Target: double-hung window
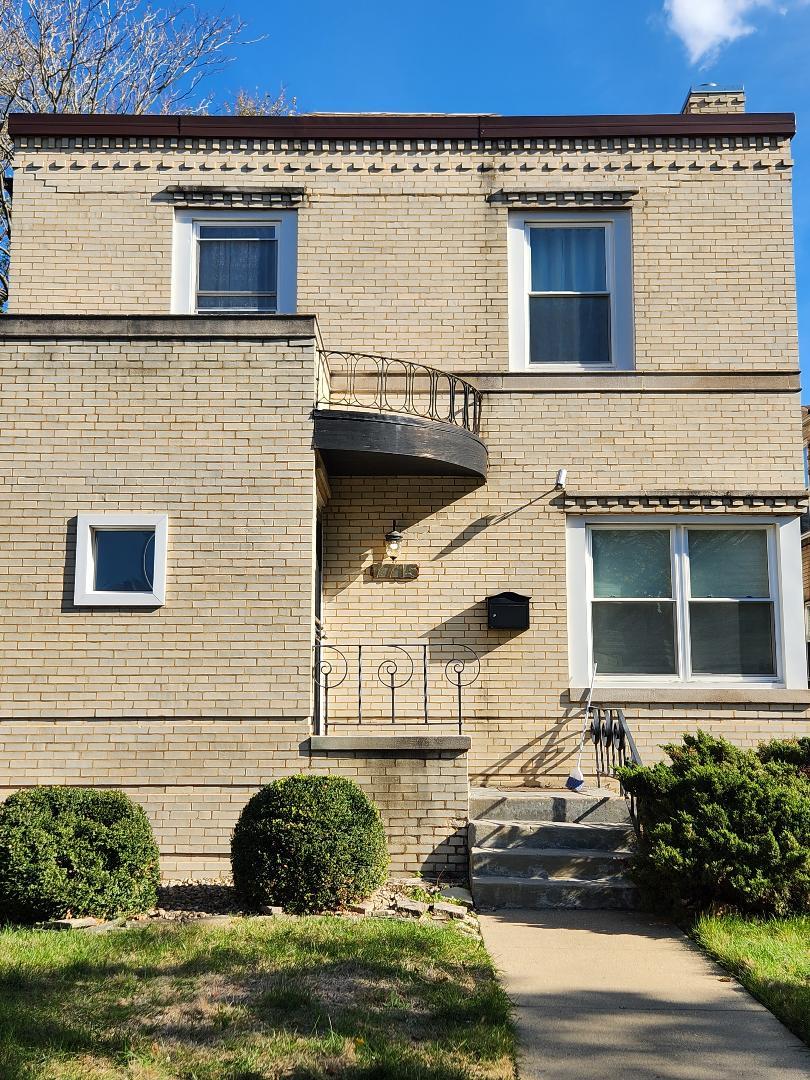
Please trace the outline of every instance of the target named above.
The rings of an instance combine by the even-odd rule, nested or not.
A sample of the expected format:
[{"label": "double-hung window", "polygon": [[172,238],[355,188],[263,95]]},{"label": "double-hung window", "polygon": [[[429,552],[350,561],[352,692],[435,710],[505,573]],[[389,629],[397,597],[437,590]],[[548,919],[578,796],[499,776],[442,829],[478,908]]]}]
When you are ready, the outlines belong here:
[{"label": "double-hung window", "polygon": [[630,222],[628,212],[581,217],[577,212],[537,214],[512,214],[509,225],[510,329],[510,364],[514,369],[523,370],[631,368],[632,364],[632,324]]},{"label": "double-hung window", "polygon": [[802,583],[796,521],[719,523],[693,519],[682,521],[603,522],[572,519],[568,527],[569,593],[569,629],[573,676],[581,686],[596,663],[599,683],[666,685],[671,684],[726,685],[758,683],[797,686],[805,681],[800,603],[794,605],[793,586],[785,594],[785,579]]},{"label": "double-hung window", "polygon": [[296,304],[296,231],[294,211],[245,213],[225,211],[182,211],[177,214],[175,232],[175,262],[173,296],[173,310],[180,312],[229,315],[294,313]]}]

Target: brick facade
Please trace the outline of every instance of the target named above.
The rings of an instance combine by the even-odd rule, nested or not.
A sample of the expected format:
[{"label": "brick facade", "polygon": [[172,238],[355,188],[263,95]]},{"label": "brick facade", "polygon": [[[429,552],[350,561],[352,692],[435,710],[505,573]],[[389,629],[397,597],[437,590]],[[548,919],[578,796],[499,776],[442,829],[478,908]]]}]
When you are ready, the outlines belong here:
[{"label": "brick facade", "polygon": [[[16,151],[13,314],[65,316],[153,316],[159,325],[172,307],[173,219],[178,204],[294,207],[298,222],[298,311],[316,315],[307,340],[234,328],[232,336],[116,337],[1,341],[6,535],[2,618],[4,788],[47,781],[124,786],[147,806],[159,831],[166,873],[205,873],[224,868],[228,833],[238,809],[262,781],[306,768],[354,775],[377,799],[386,818],[396,871],[460,872],[468,781],[507,786],[558,784],[570,767],[581,724],[581,688],[571,674],[567,605],[574,567],[566,566],[566,521],[577,515],[701,515],[796,519],[803,490],[788,136],[773,134],[535,136],[488,139],[22,135]],[[615,197],[632,216],[634,365],[631,371],[518,373],[509,369],[507,219],[519,208],[610,205]],[[382,353],[462,373],[483,391],[482,436],[490,452],[487,482],[439,476],[333,476],[317,484],[311,420],[319,340],[331,347]],[[455,640],[477,651],[482,671],[465,699],[470,752],[314,752],[310,748],[315,505],[323,503],[323,615],[330,641],[351,645],[374,638],[427,644],[435,667]],[[78,511],[129,508],[171,515],[167,604],[155,611],[77,610],[71,606],[71,520]],[[743,744],[809,732],[810,692],[794,686],[769,690],[624,689],[622,700],[646,761],[661,755],[660,745],[699,725]],[[407,560],[420,566],[413,582],[374,582],[367,573],[393,517],[404,530]],[[486,629],[485,597],[506,588],[532,596],[531,629],[519,635]],[[349,681],[332,701],[334,731],[357,731]],[[370,696],[364,730],[386,731],[384,694]],[[735,114],[739,103],[698,97],[688,113]],[[452,732],[454,699],[448,683],[431,702]],[[404,729],[419,731],[419,702],[414,698]],[[569,470],[566,493],[553,490],[559,468]]]}]

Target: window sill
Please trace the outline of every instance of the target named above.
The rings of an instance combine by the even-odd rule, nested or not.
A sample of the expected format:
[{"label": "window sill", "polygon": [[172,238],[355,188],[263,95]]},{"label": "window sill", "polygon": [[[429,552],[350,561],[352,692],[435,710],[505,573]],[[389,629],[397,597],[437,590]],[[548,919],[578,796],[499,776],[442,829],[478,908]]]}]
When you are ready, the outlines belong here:
[{"label": "window sill", "polygon": [[[629,704],[670,704],[704,703],[733,704],[810,705],[810,689],[787,689],[783,687],[708,687],[686,686],[682,688],[670,686],[665,687],[611,686],[594,688],[592,699],[593,703],[618,706]],[[582,702],[587,699],[588,688],[569,687],[569,696],[572,701]]]},{"label": "window sill", "polygon": [[349,752],[358,753],[379,752],[392,753],[403,752],[411,754],[430,754],[450,751],[458,753],[468,751],[471,743],[470,736],[446,735],[346,735],[332,736],[312,735],[309,741],[309,748],[312,753],[332,753]]}]

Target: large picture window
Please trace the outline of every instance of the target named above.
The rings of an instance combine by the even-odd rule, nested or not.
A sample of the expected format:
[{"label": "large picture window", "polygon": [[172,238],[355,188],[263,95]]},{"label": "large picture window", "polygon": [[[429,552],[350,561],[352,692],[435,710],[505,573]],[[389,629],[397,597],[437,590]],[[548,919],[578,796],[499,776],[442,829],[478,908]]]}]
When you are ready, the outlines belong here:
[{"label": "large picture window", "polygon": [[571,687],[588,687],[595,662],[598,686],[704,690],[708,687],[807,690],[807,659],[804,628],[800,525],[798,516],[722,515],[599,515],[591,518],[575,514],[567,516],[566,536],[569,662]]},{"label": "large picture window", "polygon": [[578,212],[545,212],[541,214],[512,214],[509,226],[510,325],[510,365],[521,370],[626,368],[632,366],[632,302],[630,226],[629,213],[608,213],[583,216]]},{"label": "large picture window", "polygon": [[778,677],[775,608],[775,583],[772,530],[766,528],[721,528],[673,525],[666,527],[590,527],[591,628],[592,658],[603,676],[666,676],[684,678],[707,676],[770,679]]}]

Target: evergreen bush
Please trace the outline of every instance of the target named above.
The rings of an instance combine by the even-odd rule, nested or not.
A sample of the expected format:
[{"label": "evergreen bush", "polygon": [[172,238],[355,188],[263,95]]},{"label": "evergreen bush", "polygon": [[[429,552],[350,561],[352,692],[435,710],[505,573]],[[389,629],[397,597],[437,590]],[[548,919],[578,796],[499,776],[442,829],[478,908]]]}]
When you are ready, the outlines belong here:
[{"label": "evergreen bush", "polygon": [[241,900],[248,906],[278,905],[295,914],[333,909],[369,895],[385,879],[388,862],[387,846],[379,811],[357,784],[346,778],[332,776],[300,775],[277,780],[261,790],[245,805],[232,835],[231,856],[234,885]]},{"label": "evergreen bush", "polygon": [[672,764],[660,763],[650,767],[627,766],[619,771],[622,784],[637,800],[639,843],[632,873],[648,899],[657,907],[673,911],[733,908],[741,912],[774,915],[806,911],[810,900],[810,782],[790,760],[793,751],[744,750],[702,732],[684,737],[682,745],[665,746]]},{"label": "evergreen bush", "polygon": [[14,793],[0,805],[0,920],[27,922],[70,916],[114,917],[145,911],[156,904],[159,875],[159,856],[151,826],[144,810],[121,792],[74,787],[38,787]]}]

